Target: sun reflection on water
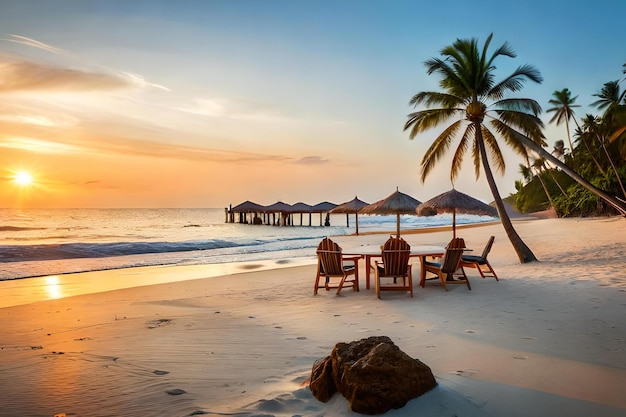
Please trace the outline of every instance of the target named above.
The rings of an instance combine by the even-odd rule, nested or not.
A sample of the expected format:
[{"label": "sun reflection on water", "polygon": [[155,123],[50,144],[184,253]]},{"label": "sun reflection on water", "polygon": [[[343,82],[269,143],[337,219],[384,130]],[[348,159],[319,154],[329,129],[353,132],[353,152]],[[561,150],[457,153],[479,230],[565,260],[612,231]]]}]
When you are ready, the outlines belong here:
[{"label": "sun reflection on water", "polygon": [[55,275],[53,276],[49,276],[45,278],[45,290],[49,298],[54,299],[61,298],[62,296],[61,286],[59,284],[59,277]]}]

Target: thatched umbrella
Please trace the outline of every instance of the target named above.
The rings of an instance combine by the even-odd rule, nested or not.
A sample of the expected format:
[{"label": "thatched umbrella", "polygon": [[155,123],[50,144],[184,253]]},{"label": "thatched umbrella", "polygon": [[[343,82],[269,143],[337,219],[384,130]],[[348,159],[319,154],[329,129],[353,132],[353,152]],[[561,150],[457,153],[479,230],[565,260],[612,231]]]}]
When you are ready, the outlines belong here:
[{"label": "thatched umbrella", "polygon": [[346,213],[347,227],[349,227],[349,214],[355,213],[356,220],[355,218],[356,225],[356,235],[360,234],[359,233],[358,226],[358,211],[369,204],[360,200],[356,196],[353,200],[343,203],[331,210],[330,213]]},{"label": "thatched umbrella", "polygon": [[273,218],[274,218],[273,223],[275,223],[275,217],[276,213],[280,214],[280,218],[283,226],[286,226],[288,223],[289,212],[290,214],[293,206],[283,202],[279,201],[271,205],[265,207],[265,211],[272,214]]},{"label": "thatched umbrella", "polygon": [[313,206],[311,211],[314,213],[320,213],[320,226],[322,226],[322,213],[326,213],[326,226],[330,226],[329,214],[330,210],[331,210],[336,207],[337,207],[337,204],[332,203],[325,201],[327,202],[322,202],[317,204]]},{"label": "thatched umbrella", "polygon": [[456,212],[468,214],[483,215],[498,217],[497,209],[481,201],[466,194],[460,192],[453,188],[453,189],[437,196],[419,205],[416,210],[417,214],[421,216],[429,216],[442,213],[452,213],[452,220],[453,238],[456,238]]},{"label": "thatched umbrella", "polygon": [[384,199],[360,209],[360,214],[373,214],[386,215],[395,214],[397,221],[397,236],[400,237],[400,214],[416,214],[416,209],[422,203],[414,198],[397,190],[396,191]]},{"label": "thatched umbrella", "polygon": [[298,203],[293,204],[289,210],[293,213],[299,213],[300,215],[300,224],[302,227],[303,223],[303,214],[308,213],[309,215],[309,226],[311,226],[312,211],[313,207],[313,206],[310,205],[302,202],[298,202]]},{"label": "thatched umbrella", "polygon": [[[234,221],[234,213],[239,213],[240,222],[248,221],[246,218],[248,214],[254,213],[256,218],[256,213],[261,213],[265,211],[265,207],[259,204],[257,204],[248,200],[235,206],[230,208],[229,212],[231,217],[231,222]],[[249,221],[253,222],[254,220],[252,219]]]}]

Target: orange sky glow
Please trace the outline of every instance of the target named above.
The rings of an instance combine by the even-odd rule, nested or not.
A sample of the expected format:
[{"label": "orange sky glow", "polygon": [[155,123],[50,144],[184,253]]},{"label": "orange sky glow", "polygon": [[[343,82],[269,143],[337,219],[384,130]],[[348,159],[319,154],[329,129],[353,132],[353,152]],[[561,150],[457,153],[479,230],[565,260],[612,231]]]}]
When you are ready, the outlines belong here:
[{"label": "orange sky glow", "polygon": [[[411,109],[407,102],[415,92],[438,89],[437,79],[426,74],[422,63],[458,37],[478,37],[481,41],[493,30],[496,45],[508,41],[519,54],[514,65],[533,64],[544,74],[544,86],[524,88],[519,96],[535,98],[545,109],[552,92],[568,86],[585,106],[593,92],[620,71],[624,56],[603,57],[614,60],[575,73],[567,62],[577,56],[575,49],[566,57],[552,25],[536,25],[539,32],[528,38],[506,20],[479,32],[464,6],[450,15],[448,29],[435,31],[427,23],[440,13],[439,6],[419,6],[425,25],[408,24],[415,5],[373,3],[358,8],[326,2],[304,5],[297,2],[194,2],[194,8],[175,7],[168,1],[147,9],[144,3],[110,1],[80,2],[64,0],[57,2],[12,2],[0,8],[0,207],[49,208],[60,207],[226,207],[249,199],[260,204],[332,201],[338,204],[356,197],[373,203],[398,189],[423,201],[451,188],[448,161],[442,160],[424,184],[420,180],[419,164],[423,154],[439,131],[435,129],[412,142],[402,128]],[[454,187],[487,202],[493,201],[483,175],[477,181],[469,159]],[[520,158],[505,148],[506,174],[495,174],[503,197],[514,191],[514,181],[518,179]],[[546,124],[547,143],[564,138],[564,128]],[[34,182],[27,187],[14,183],[14,174],[20,170],[30,173]],[[546,7],[543,18],[564,17],[562,7]],[[550,45],[538,44],[540,37],[551,39]],[[531,11],[520,7],[519,19]],[[604,36],[598,28],[592,40]]]}]

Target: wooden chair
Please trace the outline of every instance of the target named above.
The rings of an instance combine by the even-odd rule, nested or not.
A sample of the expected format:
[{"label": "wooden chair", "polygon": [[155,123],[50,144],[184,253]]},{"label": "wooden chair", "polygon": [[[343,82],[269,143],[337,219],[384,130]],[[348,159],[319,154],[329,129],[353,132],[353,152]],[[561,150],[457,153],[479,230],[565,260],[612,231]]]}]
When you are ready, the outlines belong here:
[{"label": "wooden chair", "polygon": [[483,279],[487,276],[492,277],[499,281],[494,269],[492,267],[487,259],[487,257],[491,249],[495,239],[495,236],[491,236],[488,241],[481,255],[480,256],[474,255],[462,255],[461,260],[461,266],[465,267],[469,267],[476,268]]},{"label": "wooden chair", "polygon": [[443,256],[439,262],[431,262],[424,259],[421,266],[420,285],[425,288],[426,280],[426,271],[435,275],[434,279],[439,278],[441,284],[447,292],[447,285],[454,284],[466,284],[469,290],[471,290],[471,285],[464,271],[461,263],[461,259],[465,246],[464,239],[460,238],[454,238],[448,245]]},{"label": "wooden chair", "polygon": [[[354,291],[359,291],[358,274],[358,261],[362,256],[353,256],[347,257],[343,256],[341,247],[329,238],[324,238],[317,247],[318,265],[314,288],[314,296],[318,293],[318,288],[324,288],[328,291],[332,288],[337,288],[336,295],[340,295],[341,290],[345,287],[352,287]],[[320,285],[320,278],[325,277],[324,283]],[[338,278],[340,282],[336,282]]]},{"label": "wooden chair", "polygon": [[[413,297],[412,266],[409,262],[410,254],[410,245],[403,239],[399,237],[397,238],[390,237],[384,245],[381,252],[382,257],[381,261],[375,260],[374,265],[370,266],[374,269],[375,277],[375,286],[377,298],[381,298],[380,291],[408,291],[411,297]],[[381,285],[382,278],[393,278],[393,283],[387,285]]]}]

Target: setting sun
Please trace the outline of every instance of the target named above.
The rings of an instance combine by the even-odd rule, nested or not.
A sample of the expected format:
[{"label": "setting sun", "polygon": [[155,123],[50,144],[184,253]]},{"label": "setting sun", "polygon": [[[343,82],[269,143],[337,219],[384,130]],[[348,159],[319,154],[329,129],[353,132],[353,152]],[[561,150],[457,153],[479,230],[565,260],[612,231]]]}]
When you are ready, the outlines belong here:
[{"label": "setting sun", "polygon": [[14,178],[14,182],[19,185],[22,186],[27,186],[32,184],[33,183],[33,179],[30,173],[29,173],[25,171],[20,171],[18,172],[17,172]]}]

